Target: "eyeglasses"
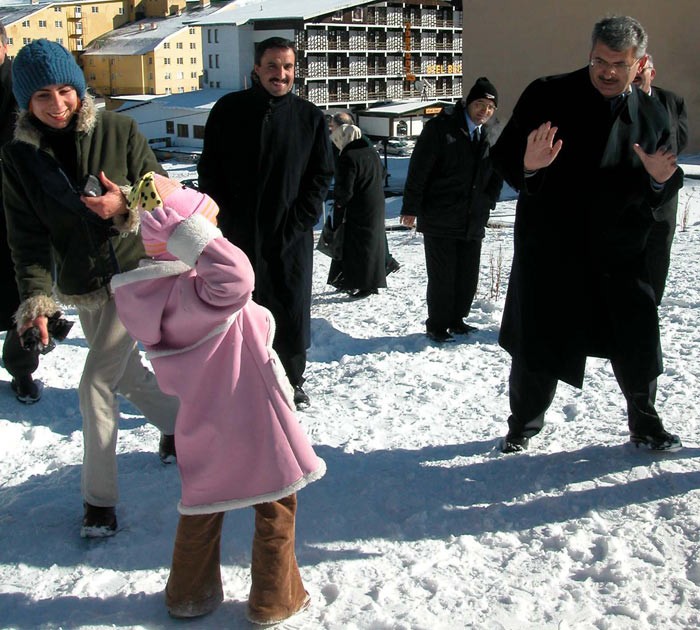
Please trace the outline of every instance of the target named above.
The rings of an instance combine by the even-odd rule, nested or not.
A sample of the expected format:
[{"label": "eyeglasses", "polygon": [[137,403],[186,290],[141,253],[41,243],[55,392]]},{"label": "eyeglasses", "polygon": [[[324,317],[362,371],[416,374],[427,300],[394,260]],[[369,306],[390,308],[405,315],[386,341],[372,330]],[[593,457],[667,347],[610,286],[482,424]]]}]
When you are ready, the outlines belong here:
[{"label": "eyeglasses", "polygon": [[599,57],[595,57],[590,60],[589,65],[593,68],[603,70],[618,75],[628,73],[638,62],[636,61],[630,65],[620,62],[610,63]]}]

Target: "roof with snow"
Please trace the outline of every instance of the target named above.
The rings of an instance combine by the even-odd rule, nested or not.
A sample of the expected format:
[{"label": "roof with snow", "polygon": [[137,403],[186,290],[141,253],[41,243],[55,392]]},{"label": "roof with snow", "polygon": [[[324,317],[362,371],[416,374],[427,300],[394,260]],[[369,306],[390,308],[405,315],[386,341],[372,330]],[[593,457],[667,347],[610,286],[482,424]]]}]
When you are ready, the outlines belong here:
[{"label": "roof with snow", "polygon": [[142,95],[119,96],[114,98],[117,100],[126,101],[130,101],[121,106],[118,111],[123,111],[142,106],[153,101],[157,101],[157,105],[166,108],[209,109],[223,96],[231,91],[226,89],[205,88],[201,90],[162,96]]},{"label": "roof with snow", "polygon": [[110,55],[117,56],[142,55],[152,51],[165,40],[191,24],[194,19],[217,11],[217,7],[208,7],[188,10],[180,15],[162,18],[146,18],[123,26],[107,33],[91,42],[82,55]]},{"label": "roof with snow", "polygon": [[241,0],[231,3],[205,18],[197,19],[194,23],[201,26],[214,25],[234,25],[239,26],[251,21],[285,19],[294,19],[307,20],[338,11],[376,2],[375,0],[257,0]]}]

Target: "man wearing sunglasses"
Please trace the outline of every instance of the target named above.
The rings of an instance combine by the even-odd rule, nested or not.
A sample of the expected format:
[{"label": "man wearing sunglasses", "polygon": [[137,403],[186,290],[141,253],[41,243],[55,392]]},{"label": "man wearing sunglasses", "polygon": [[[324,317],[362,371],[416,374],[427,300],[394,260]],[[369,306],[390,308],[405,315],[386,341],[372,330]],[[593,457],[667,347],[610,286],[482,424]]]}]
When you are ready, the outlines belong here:
[{"label": "man wearing sunglasses", "polygon": [[588,356],[607,357],[626,400],[631,443],[658,451],[678,450],[682,445],[679,437],[666,431],[655,407],[656,379],[662,370],[657,310],[644,261],[645,244],[657,210],[679,190],[683,177],[670,146],[669,118],[658,102],[631,85],[646,63],[647,34],[636,19],[626,16],[604,18],[594,26],[588,66],[568,74],[535,80],[523,93],[493,151],[494,162],[511,186],[520,192],[516,212],[514,254],[499,342],[512,356],[509,391],[511,413],[501,450],[506,453],[522,451],[542,428],[546,411],[553,401],[559,379],[580,389]]}]

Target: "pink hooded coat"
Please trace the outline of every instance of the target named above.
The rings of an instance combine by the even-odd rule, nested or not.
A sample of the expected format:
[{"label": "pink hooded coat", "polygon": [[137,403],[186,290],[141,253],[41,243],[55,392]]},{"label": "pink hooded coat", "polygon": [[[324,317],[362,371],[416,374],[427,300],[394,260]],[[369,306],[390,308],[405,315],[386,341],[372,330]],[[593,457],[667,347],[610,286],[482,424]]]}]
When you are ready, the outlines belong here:
[{"label": "pink hooded coat", "polygon": [[167,240],[167,250],[180,259],[174,261],[142,260],[139,268],[113,277],[112,286],[119,315],[129,333],[144,345],[162,390],[179,398],[180,406],[175,432],[178,465],[182,484],[182,497],[177,509],[183,514],[200,514],[224,511],[284,498],[324,475],[325,463],[317,457],[295,415],[292,390],[272,345],[275,324],[269,311],[251,300],[254,283],[253,269],[244,253],[224,238],[218,229],[197,213],[178,224]]}]

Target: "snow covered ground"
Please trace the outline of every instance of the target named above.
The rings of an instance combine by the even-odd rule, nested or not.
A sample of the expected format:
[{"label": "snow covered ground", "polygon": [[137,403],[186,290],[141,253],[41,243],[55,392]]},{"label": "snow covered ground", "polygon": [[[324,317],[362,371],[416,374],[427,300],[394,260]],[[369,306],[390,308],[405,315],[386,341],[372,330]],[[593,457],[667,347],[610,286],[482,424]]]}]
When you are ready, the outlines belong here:
[{"label": "snow covered ground", "polygon": [[[501,456],[496,443],[505,430],[509,357],[496,343],[512,251],[513,201],[498,204],[499,227],[486,231],[479,294],[469,321],[480,331],[459,342],[439,347],[424,337],[425,275],[421,235],[405,231],[389,232],[390,251],[404,266],[389,278],[387,291],[353,303],[324,284],[330,261],[317,253],[312,314],[313,343],[307,375],[312,407],[299,416],[328,466],[327,477],[300,493],[297,553],[305,583],[314,600],[310,611],[285,628],[344,630],[562,629],[684,629],[700,627],[700,442],[698,438],[700,357],[700,181],[688,179],[681,195],[679,216],[688,210],[687,228],[677,233],[667,295],[660,311],[666,370],[659,380],[658,404],[668,428],[681,435],[686,447],[675,455],[654,455],[628,446],[623,400],[607,362],[590,359],[582,392],[561,384],[543,430],[525,454]],[[47,385],[41,402],[28,408],[13,399],[7,374],[0,371],[0,628],[249,628],[245,618],[253,512],[249,510],[227,514],[222,551],[226,600],[214,614],[189,624],[169,620],[162,600],[176,523],[179,486],[177,468],[161,466],[155,453],[159,434],[126,402],[118,446],[122,500],[117,509],[121,529],[114,538],[90,542],[77,537],[82,513],[79,483],[82,442],[76,389],[87,347],[77,323],[66,342],[42,359],[37,375]],[[401,200],[393,197],[387,206],[388,223],[395,223]],[[169,165],[175,178],[191,177],[191,166]],[[407,159],[392,159],[392,172],[405,171]]]}]

